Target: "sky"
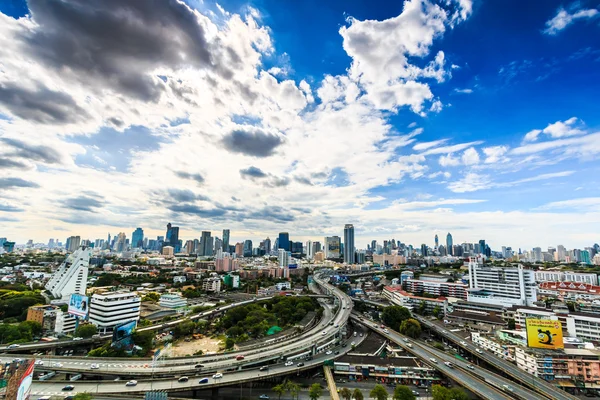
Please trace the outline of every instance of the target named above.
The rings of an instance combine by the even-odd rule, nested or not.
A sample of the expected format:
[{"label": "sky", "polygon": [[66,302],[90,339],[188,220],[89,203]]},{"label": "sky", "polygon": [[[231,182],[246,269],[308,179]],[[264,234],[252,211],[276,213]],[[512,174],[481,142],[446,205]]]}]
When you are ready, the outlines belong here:
[{"label": "sky", "polygon": [[181,239],[199,238],[201,230],[231,230],[232,241],[259,240],[286,230],[295,242],[343,234],[343,225],[353,223],[359,249],[374,240],[394,239],[419,246],[451,231],[455,244],[485,239],[492,249],[563,245],[580,249],[600,241],[600,40],[600,4],[596,1],[375,0],[361,1],[247,1],[28,0],[0,0],[0,236],[22,243],[30,239],[39,242],[76,235],[92,239],[143,228],[147,236],[164,235],[168,222],[181,227]]}]

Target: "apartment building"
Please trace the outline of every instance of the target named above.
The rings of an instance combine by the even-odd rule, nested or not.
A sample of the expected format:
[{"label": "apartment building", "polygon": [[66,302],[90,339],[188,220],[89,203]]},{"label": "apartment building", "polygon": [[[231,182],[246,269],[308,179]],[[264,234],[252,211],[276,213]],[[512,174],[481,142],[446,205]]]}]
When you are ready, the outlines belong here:
[{"label": "apartment building", "polygon": [[426,312],[433,313],[435,309],[439,307],[443,315],[445,315],[447,310],[448,302],[444,297],[436,298],[430,298],[413,295],[397,287],[385,286],[383,291],[383,295],[394,304],[408,308],[410,310],[418,310],[424,303]]},{"label": "apartment building", "polygon": [[141,299],[135,292],[116,291],[118,292],[109,292],[101,294],[94,294],[91,298],[90,304],[89,321],[98,327],[98,330],[105,333],[112,330],[115,326],[128,321],[138,321],[140,317],[140,311]]},{"label": "apartment building", "polygon": [[500,343],[492,338],[489,338],[482,334],[478,332],[471,332],[471,339],[474,344],[484,350],[490,351],[498,357],[513,362],[515,359],[515,346]]},{"label": "apartment building", "polygon": [[467,297],[468,301],[483,303],[495,304],[509,307],[515,305],[519,305],[532,306],[537,300],[537,289],[535,281],[534,271],[526,269],[521,265],[514,267],[500,267],[486,266],[475,261],[468,262],[469,276],[469,287]]},{"label": "apartment building", "polygon": [[218,277],[211,277],[203,279],[202,284],[202,290],[208,292],[220,292],[221,290],[222,284],[222,280]]},{"label": "apartment building", "polygon": [[46,284],[45,288],[50,291],[55,298],[66,298],[74,293],[85,295],[87,286],[88,269],[91,255],[91,249],[87,247],[81,247],[68,256],[58,268]]},{"label": "apartment building", "polygon": [[58,306],[50,305],[42,305],[38,306],[32,306],[28,308],[26,320],[41,323],[43,331],[47,332],[56,330],[55,329],[57,310],[60,311],[60,309]]},{"label": "apartment building", "polygon": [[436,296],[454,297],[466,300],[467,298],[467,285],[460,283],[452,283],[438,280],[406,279],[406,291],[417,294],[427,293]]},{"label": "apartment building", "polygon": [[550,310],[532,307],[516,307],[508,312],[513,312],[516,328],[525,329],[526,318],[559,320],[563,328],[565,337],[577,338],[583,341],[596,342],[600,342],[600,315],[588,313]]},{"label": "apartment building", "polygon": [[598,285],[598,275],[594,273],[583,273],[571,271],[540,270],[535,272],[535,278],[536,282],[566,282],[583,283],[591,285]]},{"label": "apartment building", "polygon": [[159,301],[159,306],[172,309],[182,309],[187,307],[187,299],[183,297],[177,293],[167,293],[169,294],[164,294],[160,296]]},{"label": "apartment building", "polygon": [[542,296],[555,297],[563,301],[570,300],[600,300],[600,286],[588,283],[568,281],[546,281],[538,284],[538,294]]}]

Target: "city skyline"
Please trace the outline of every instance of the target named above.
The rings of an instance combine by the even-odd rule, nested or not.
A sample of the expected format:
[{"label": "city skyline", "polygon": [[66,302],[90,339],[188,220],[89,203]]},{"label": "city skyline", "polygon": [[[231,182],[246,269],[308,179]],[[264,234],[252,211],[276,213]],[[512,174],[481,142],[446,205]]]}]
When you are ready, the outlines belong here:
[{"label": "city skyline", "polygon": [[[308,7],[302,2],[264,2],[251,6],[242,2],[160,2],[141,6],[123,1],[113,5],[71,1],[0,1],[1,60],[0,93],[0,235],[21,242],[83,234],[96,238],[142,227],[151,236],[163,234],[163,221],[177,221],[180,237],[195,238],[205,229],[220,237],[216,228],[225,225],[235,233],[231,240],[258,240],[285,230],[300,241],[342,234],[343,225],[352,221],[356,228],[356,244],[395,237],[414,244],[431,243],[431,236],[452,232],[456,242],[485,240],[496,248],[503,245],[526,248],[554,246],[581,247],[598,242],[600,194],[600,137],[596,98],[600,83],[597,4],[549,0],[528,8],[518,1],[492,2],[408,0],[404,1],[340,2]],[[103,28],[129,40],[106,40],[105,33],[94,30],[101,15]],[[121,24],[124,13],[137,23]]]}]

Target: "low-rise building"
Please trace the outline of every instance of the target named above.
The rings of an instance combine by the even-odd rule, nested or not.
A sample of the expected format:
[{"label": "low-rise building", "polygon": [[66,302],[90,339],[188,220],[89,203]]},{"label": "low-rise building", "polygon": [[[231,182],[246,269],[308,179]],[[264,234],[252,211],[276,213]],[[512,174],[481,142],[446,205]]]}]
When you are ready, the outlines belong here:
[{"label": "low-rise building", "polygon": [[223,281],[224,285],[230,288],[239,288],[240,280],[240,279],[239,275],[228,274],[228,275],[223,276]]},{"label": "low-rise building", "polygon": [[100,332],[112,331],[114,327],[122,323],[130,321],[138,321],[140,317],[140,311],[141,299],[136,293],[132,292],[116,291],[118,292],[109,292],[102,294],[94,294],[91,298],[89,316],[89,322],[97,326]]},{"label": "low-rise building", "polygon": [[515,361],[515,346],[506,344],[499,343],[494,337],[488,337],[478,332],[471,332],[471,339],[474,344],[482,349],[489,351],[493,353],[498,357],[510,361]]},{"label": "low-rise building", "polygon": [[[462,283],[453,283],[439,280],[407,279],[405,283],[407,291],[416,294],[422,294],[424,293],[436,296],[454,297],[466,300],[467,298],[467,286]],[[446,276],[441,276],[446,279]]]},{"label": "low-rise building", "polygon": [[426,311],[431,314],[438,308],[443,315],[446,314],[448,302],[446,298],[442,297],[438,298],[431,298],[416,296],[409,293],[397,287],[385,286],[382,294],[391,302],[396,305],[399,305],[407,308],[410,310],[418,310],[423,303]]},{"label": "low-rise building", "polygon": [[219,277],[211,277],[203,279],[202,284],[202,290],[208,292],[219,292],[221,291],[222,281]]},{"label": "low-rise building", "polygon": [[384,359],[377,356],[367,356],[347,355],[342,357],[334,362],[333,371],[336,377],[345,378],[355,381],[359,381],[365,379],[375,379],[381,382],[417,385],[424,385],[431,386],[440,382],[440,375],[436,370],[418,362],[416,358],[410,357],[400,357]]},{"label": "low-rise building", "polygon": [[176,284],[181,283],[185,283],[187,281],[186,276],[174,276],[173,279],[173,283]]},{"label": "low-rise building", "polygon": [[159,301],[159,306],[172,309],[182,309],[187,307],[187,299],[183,297],[177,293],[166,293],[161,295]]}]

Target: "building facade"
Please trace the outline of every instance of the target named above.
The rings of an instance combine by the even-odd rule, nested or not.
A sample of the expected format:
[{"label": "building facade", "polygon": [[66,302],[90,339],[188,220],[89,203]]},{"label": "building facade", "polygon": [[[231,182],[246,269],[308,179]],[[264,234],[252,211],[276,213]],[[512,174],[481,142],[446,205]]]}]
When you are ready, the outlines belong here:
[{"label": "building facade", "polygon": [[346,224],[344,228],[344,263],[349,264],[355,264],[355,254],[354,231],[354,226],[351,224]]},{"label": "building facade", "polygon": [[130,292],[109,292],[101,294],[94,294],[91,298],[90,303],[89,322],[97,326],[99,331],[104,332],[112,331],[115,326],[127,321],[138,321],[140,317],[140,311],[141,299],[136,293]]},{"label": "building facade", "polygon": [[64,260],[46,284],[45,288],[56,298],[66,298],[75,293],[83,295],[86,295],[88,271],[91,254],[91,248],[83,247],[76,250]]},{"label": "building facade", "polygon": [[468,265],[469,271],[469,282],[468,301],[496,304],[507,306],[520,305],[533,305],[537,300],[537,287],[535,281],[534,271],[525,269],[520,265],[517,267],[495,267],[485,266],[474,261],[470,261]]}]

